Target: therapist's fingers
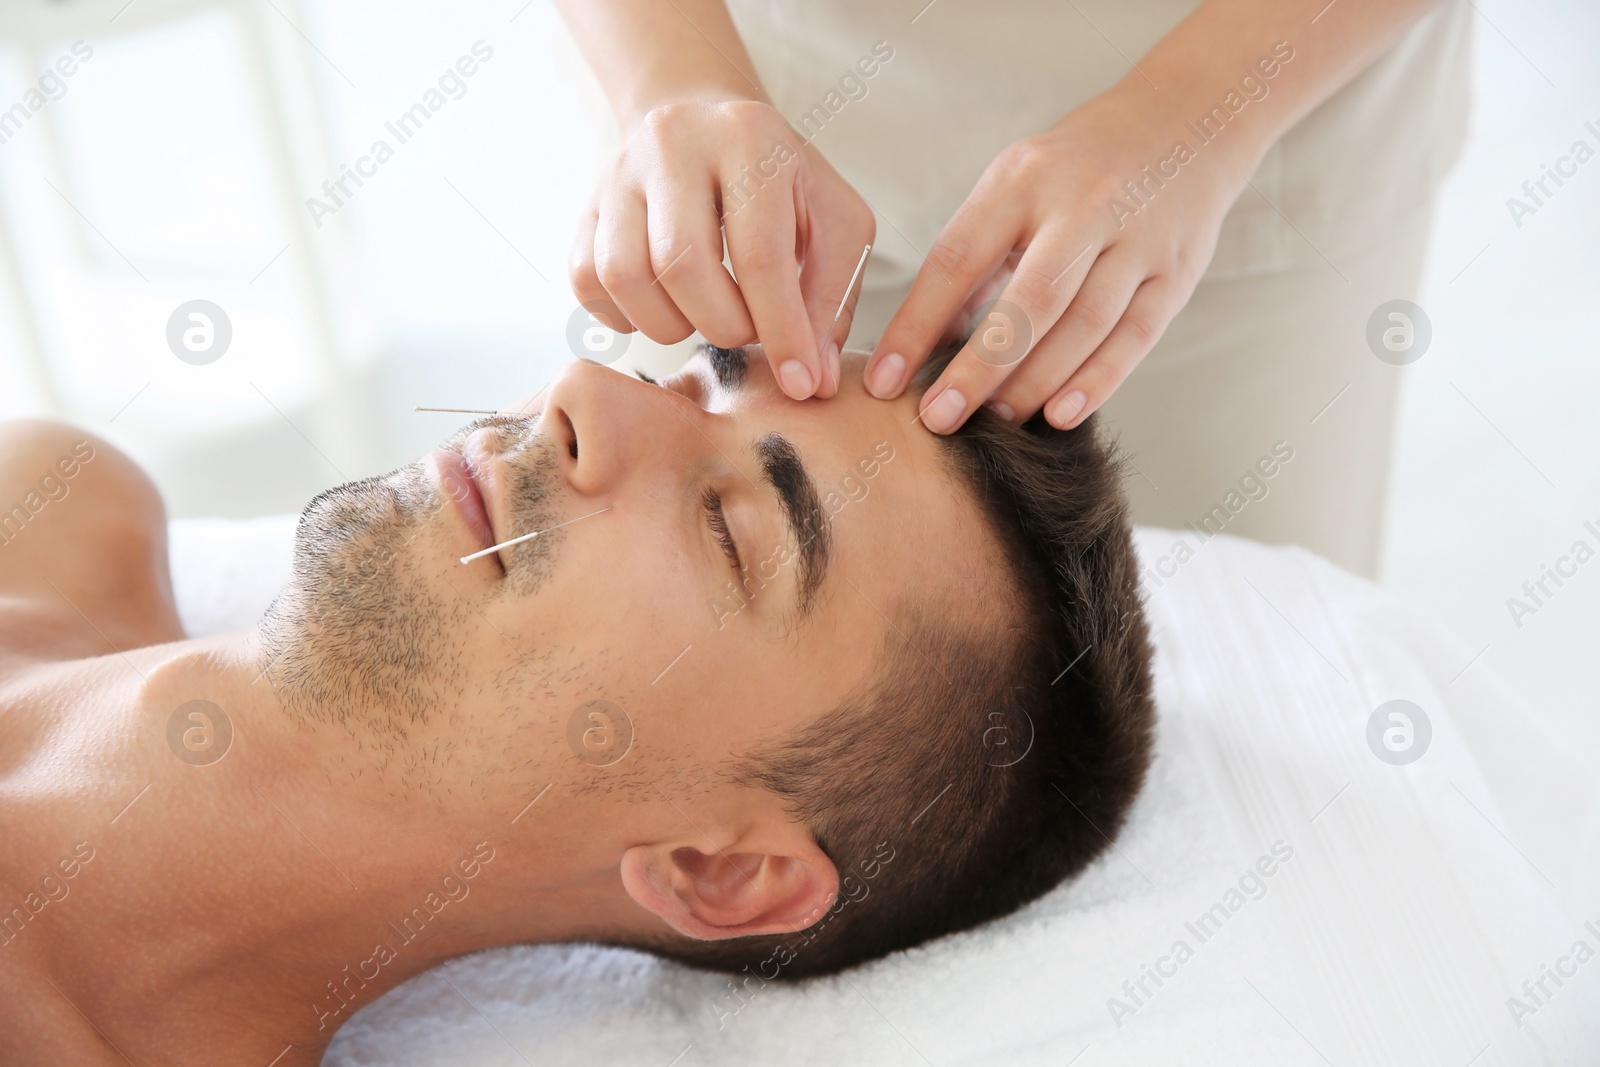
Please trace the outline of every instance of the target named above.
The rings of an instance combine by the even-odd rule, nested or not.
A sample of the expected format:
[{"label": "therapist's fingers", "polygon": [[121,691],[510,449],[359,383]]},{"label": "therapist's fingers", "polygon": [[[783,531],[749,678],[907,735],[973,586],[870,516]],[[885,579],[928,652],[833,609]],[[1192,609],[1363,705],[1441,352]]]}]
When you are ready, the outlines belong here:
[{"label": "therapist's fingers", "polygon": [[837,393],[840,373],[839,351],[847,340],[862,282],[856,268],[862,264],[863,253],[874,239],[875,225],[870,208],[861,203],[857,211],[845,204],[825,218],[813,218],[813,224],[805,228],[808,232],[804,263],[799,278],[801,293],[813,334],[822,348],[822,380],[815,395],[826,399]]},{"label": "therapist's fingers", "polygon": [[602,314],[606,327],[622,333],[634,333],[635,327],[623,317],[610,299],[609,295],[599,279],[595,265],[595,243],[599,217],[596,203],[592,202],[580,221],[577,234],[569,258],[569,278],[575,295],[581,305],[595,313]]},{"label": "therapist's fingers", "polygon": [[806,399],[815,394],[822,379],[822,360],[806,312],[799,283],[794,200],[789,188],[769,190],[770,195],[757,194],[738,210],[725,214],[723,223],[730,260],[741,292],[781,390],[794,399]]},{"label": "therapist's fingers", "polygon": [[1060,429],[1070,429],[1080,424],[1106,401],[1151,350],[1183,303],[1178,284],[1170,278],[1160,277],[1147,280],[1141,285],[1112,332],[1054,394],[1042,409],[1048,422]]},{"label": "therapist's fingers", "polygon": [[1090,258],[1082,253],[1075,261],[1068,250],[1072,238],[1061,232],[1041,233],[1020,259],[1001,293],[975,322],[968,340],[918,402],[924,424],[936,433],[953,432],[1010,377],[1025,360],[1036,360],[1030,353],[1067,308],[1087,267],[1080,266]]},{"label": "therapist's fingers", "polygon": [[684,195],[672,186],[689,187],[690,181],[669,179],[649,189],[647,203],[648,246],[656,284],[663,288],[674,307],[715,346],[733,348],[756,341],[754,326],[742,296],[722,262],[723,249],[720,222],[710,200]]},{"label": "therapist's fingers", "polygon": [[1119,246],[1098,257],[1064,313],[1037,346],[1033,354],[995,394],[989,405],[1006,418],[1022,421],[1034,415],[1102,343],[1127,312],[1131,299],[1149,274],[1140,257]]},{"label": "therapist's fingers", "polygon": [[985,195],[986,181],[980,181],[979,188],[969,197],[931,247],[907,297],[886,328],[867,365],[864,378],[868,390],[875,396],[885,400],[901,395],[916,369],[928,358],[947,327],[973,291],[1019,243],[1022,220],[1013,206],[1018,200]]},{"label": "therapist's fingers", "polygon": [[610,298],[639,330],[658,343],[668,344],[683,340],[694,328],[656,280],[656,272],[650,257],[646,200],[640,190],[630,188],[621,192],[603,195],[600,202],[595,244],[596,274]]},{"label": "therapist's fingers", "polygon": [[[847,338],[853,317],[859,284],[848,294],[843,289],[851,280],[848,266],[842,278],[837,276],[839,271],[837,261],[845,258],[832,254],[837,248],[827,253],[813,252],[807,259],[801,274],[802,297],[807,307],[808,320],[819,347],[819,362],[821,377],[815,396],[826,399],[836,395],[840,378],[840,352]],[[833,262],[816,263],[819,258]]]}]

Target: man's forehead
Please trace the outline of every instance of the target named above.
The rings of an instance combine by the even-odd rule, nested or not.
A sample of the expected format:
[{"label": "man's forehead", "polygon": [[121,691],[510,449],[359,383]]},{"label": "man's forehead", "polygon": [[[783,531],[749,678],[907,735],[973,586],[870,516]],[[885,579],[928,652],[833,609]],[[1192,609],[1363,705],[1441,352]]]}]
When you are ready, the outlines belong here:
[{"label": "man's forehead", "polygon": [[[859,495],[860,489],[851,478],[871,477],[906,509],[916,510],[918,497],[933,490],[945,496],[957,491],[954,483],[938,488],[922,482],[947,482],[939,441],[919,423],[915,399],[908,395],[889,402],[872,397],[862,385],[862,373],[869,353],[854,350],[841,353],[841,384],[834,398],[793,401],[777,388],[760,344],[736,350],[703,349],[698,358],[704,359],[724,385],[738,380],[736,407],[748,412],[753,433],[777,432],[792,440],[818,485],[819,494],[826,496],[830,488]],[[890,469],[899,476],[891,480],[877,480]]]},{"label": "man's forehead", "polygon": [[[773,414],[789,411],[806,416],[808,421],[835,426],[840,433],[853,429],[888,437],[896,444],[909,439],[913,430],[919,437],[932,438],[920,424],[914,399],[909,393],[892,401],[879,400],[866,392],[862,376],[869,353],[861,351],[841,352],[841,381],[836,396],[826,400],[815,398],[797,402],[786,396],[778,387],[760,343],[741,348],[724,350],[703,344],[693,358],[711,371],[720,389],[729,394],[729,399],[743,402],[736,405]],[[932,440],[922,442],[931,447]]]},{"label": "man's forehead", "polygon": [[920,425],[914,394],[887,401],[870,396],[861,381],[868,352],[842,352],[840,389],[832,399],[793,401],[776,388],[759,345],[744,349],[748,376],[741,392],[752,432],[779,432],[795,444],[817,486],[818,496],[838,548],[839,586],[830,598],[839,608],[842,596],[871,602],[869,611],[888,610],[888,601],[918,587],[931,594],[948,583],[930,578],[930,570],[964,583],[992,564],[991,539],[968,488],[952,470],[948,451],[952,446]]}]

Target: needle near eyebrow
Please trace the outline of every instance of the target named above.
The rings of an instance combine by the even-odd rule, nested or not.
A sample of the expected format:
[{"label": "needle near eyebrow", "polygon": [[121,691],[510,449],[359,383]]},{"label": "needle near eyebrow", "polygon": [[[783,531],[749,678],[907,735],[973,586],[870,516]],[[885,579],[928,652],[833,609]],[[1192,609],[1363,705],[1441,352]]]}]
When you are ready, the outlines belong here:
[{"label": "needle near eyebrow", "polygon": [[540,535],[613,509],[609,506],[594,512],[590,513],[556,525],[543,530],[527,533],[488,547],[466,556],[460,557],[460,563],[464,565],[495,552],[500,549],[533,539]]}]

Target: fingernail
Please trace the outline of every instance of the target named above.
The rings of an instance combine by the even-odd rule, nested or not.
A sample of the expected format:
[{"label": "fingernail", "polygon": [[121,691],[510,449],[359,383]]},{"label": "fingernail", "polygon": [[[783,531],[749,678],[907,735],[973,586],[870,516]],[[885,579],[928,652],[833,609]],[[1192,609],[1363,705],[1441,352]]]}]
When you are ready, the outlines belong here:
[{"label": "fingernail", "polygon": [[1048,420],[1058,428],[1065,427],[1086,405],[1086,396],[1081,390],[1074,390],[1053,401],[1047,413]]},{"label": "fingernail", "polygon": [[995,401],[986,406],[1001,418],[1007,421],[1013,421],[1015,414],[1014,410],[1010,405],[1000,401]]},{"label": "fingernail", "polygon": [[779,367],[779,376],[780,384],[786,394],[795,399],[807,399],[815,392],[815,380],[811,371],[802,363],[796,360],[787,360]]},{"label": "fingernail", "polygon": [[905,370],[905,360],[900,354],[891,352],[882,357],[871,370],[868,376],[867,386],[872,395],[880,399],[889,399],[898,394],[901,380]]},{"label": "fingernail", "polygon": [[955,388],[948,388],[935,399],[922,413],[922,420],[929,429],[939,433],[947,433],[953,430],[966,411],[967,401],[963,394]]},{"label": "fingernail", "polygon": [[841,381],[841,370],[839,346],[835,343],[830,342],[827,354],[827,363],[834,390],[837,391]]}]

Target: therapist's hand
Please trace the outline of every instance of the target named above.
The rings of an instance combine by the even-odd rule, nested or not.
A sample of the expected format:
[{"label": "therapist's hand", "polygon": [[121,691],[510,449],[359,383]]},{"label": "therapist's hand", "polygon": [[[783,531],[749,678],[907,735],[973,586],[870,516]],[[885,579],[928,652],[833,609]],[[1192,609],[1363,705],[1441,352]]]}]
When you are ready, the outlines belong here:
[{"label": "therapist's hand", "polygon": [[982,404],[1019,423],[1041,410],[1056,428],[1073,428],[1100,406],[1148,352],[1187,300],[1212,256],[1223,217],[1244,185],[1251,168],[1214,145],[1201,147],[1186,164],[1171,160],[1136,201],[1124,183],[1142,181],[1170,158],[1179,135],[1193,143],[1169,97],[1144,88],[1116,88],[1083,104],[1046,132],[1011,145],[994,161],[934,244],[908,295],[878,343],[866,371],[867,389],[880,398],[897,397],[951,326],[1000,289],[994,309],[974,324],[969,341],[919,401],[924,423],[938,434],[955,430]]},{"label": "therapist's hand", "polygon": [[[636,328],[657,342],[673,344],[697,330],[719,348],[762,342],[780,388],[796,399],[834,396],[839,382],[838,349],[848,334],[855,294],[836,325],[832,322],[865,245],[874,239],[875,225],[871,209],[773,107],[759,100],[736,99],[675,103],[653,108],[638,122],[603,178],[579,231],[570,262],[571,281],[578,300],[594,312],[610,301],[625,320],[607,324],[627,333]],[[724,239],[733,274],[724,267]]]}]

